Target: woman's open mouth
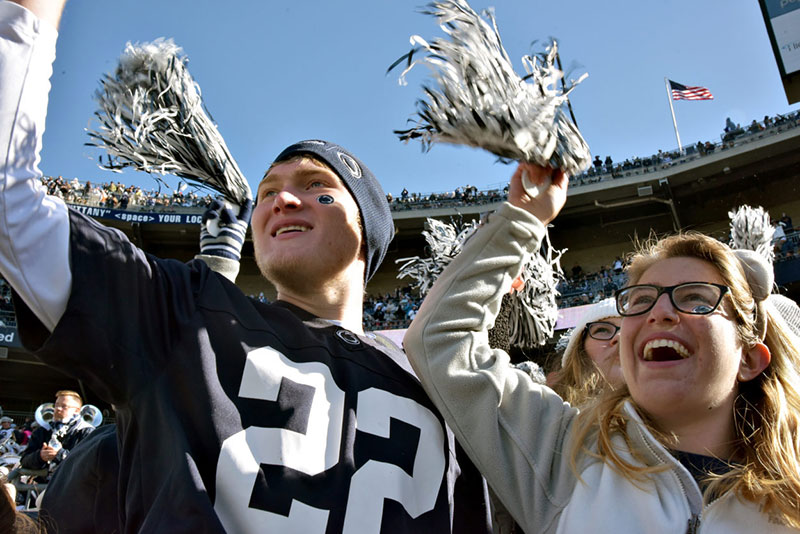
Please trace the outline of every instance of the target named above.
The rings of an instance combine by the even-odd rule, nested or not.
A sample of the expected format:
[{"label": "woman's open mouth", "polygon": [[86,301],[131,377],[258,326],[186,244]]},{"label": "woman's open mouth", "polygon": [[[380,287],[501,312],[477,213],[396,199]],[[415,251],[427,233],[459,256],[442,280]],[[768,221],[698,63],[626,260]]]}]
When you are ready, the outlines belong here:
[{"label": "woman's open mouth", "polygon": [[665,339],[654,339],[649,341],[645,344],[642,357],[646,361],[670,361],[686,359],[690,357],[689,350],[678,341]]}]

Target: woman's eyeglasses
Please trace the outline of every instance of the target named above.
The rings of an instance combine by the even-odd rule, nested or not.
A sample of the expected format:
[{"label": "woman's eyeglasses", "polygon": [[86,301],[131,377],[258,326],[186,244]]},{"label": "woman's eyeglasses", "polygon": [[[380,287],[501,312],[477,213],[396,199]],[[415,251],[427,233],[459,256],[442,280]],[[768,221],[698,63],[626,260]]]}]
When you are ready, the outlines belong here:
[{"label": "woman's eyeglasses", "polygon": [[620,329],[620,327],[612,323],[603,321],[589,322],[585,327],[585,331],[588,336],[596,340],[605,341],[611,340],[616,336]]},{"label": "woman's eyeglasses", "polygon": [[719,284],[703,282],[688,282],[676,285],[663,287],[657,285],[645,284],[629,286],[620,290],[616,294],[616,305],[618,313],[625,317],[641,315],[650,311],[663,293],[667,293],[674,308],[679,311],[686,314],[703,315],[709,314],[716,310],[729,288]]}]

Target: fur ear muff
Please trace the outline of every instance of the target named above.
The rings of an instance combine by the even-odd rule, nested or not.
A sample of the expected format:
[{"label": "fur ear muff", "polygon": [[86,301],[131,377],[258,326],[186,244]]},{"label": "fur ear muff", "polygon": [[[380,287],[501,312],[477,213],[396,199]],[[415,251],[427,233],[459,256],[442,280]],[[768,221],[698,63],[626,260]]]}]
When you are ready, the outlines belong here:
[{"label": "fur ear muff", "polygon": [[754,251],[741,249],[733,250],[742,266],[753,296],[756,301],[760,302],[767,298],[771,292],[774,282],[774,275],[772,265],[761,255]]}]

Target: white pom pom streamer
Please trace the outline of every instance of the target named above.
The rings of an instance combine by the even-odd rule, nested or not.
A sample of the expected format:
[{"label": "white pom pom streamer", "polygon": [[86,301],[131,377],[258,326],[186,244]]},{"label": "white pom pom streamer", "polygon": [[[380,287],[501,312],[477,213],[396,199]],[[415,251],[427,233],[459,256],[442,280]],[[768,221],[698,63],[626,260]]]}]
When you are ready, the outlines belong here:
[{"label": "white pom pom streamer", "polygon": [[775,229],[770,223],[769,214],[761,207],[752,207],[744,205],[739,208],[729,212],[731,237],[730,246],[734,249],[750,250],[756,252],[767,260],[771,265],[774,261],[774,255],[772,240]]},{"label": "white pom pom streamer", "polygon": [[474,221],[465,225],[448,224],[432,218],[428,218],[422,233],[426,240],[430,253],[428,258],[413,257],[397,259],[395,263],[402,263],[399,269],[398,279],[411,278],[413,287],[424,297],[443,270],[461,251],[468,237],[472,235],[479,225],[478,221]]},{"label": "white pom pom streamer", "polygon": [[[535,254],[526,262],[521,275],[523,286],[517,291],[512,292],[510,320],[510,345],[524,347],[542,346],[552,337],[558,317],[556,298],[558,294],[557,285],[563,276],[559,260],[564,251],[553,250],[547,233],[540,252]],[[465,225],[448,224],[428,217],[423,235],[427,241],[430,254],[429,258],[414,257],[397,259],[396,263],[401,264],[397,279],[412,278],[412,287],[419,290],[421,296],[425,296],[444,269],[461,251],[465,242],[479,227],[479,222],[472,222]]]},{"label": "white pom pom streamer", "polygon": [[556,300],[558,283],[564,277],[560,264],[560,258],[565,250],[556,250],[552,246],[547,232],[539,253],[532,255],[521,273],[523,285],[521,289],[513,293],[511,301],[512,311],[510,315],[511,329],[510,335],[512,344],[525,347],[543,346],[553,335],[558,318],[558,309]]},{"label": "white pom pom streamer", "polygon": [[[412,129],[395,131],[402,140],[420,139],[426,151],[436,142],[473,146],[488,150],[503,160],[521,160],[561,169],[569,175],[578,174],[592,162],[589,149],[577,128],[561,111],[570,91],[559,91],[558,84],[564,74],[554,65],[558,46],[554,41],[541,56],[526,56],[521,59],[528,75],[520,77],[514,70],[501,42],[492,11],[483,11],[485,21],[464,0],[449,0],[432,3],[421,13],[436,16],[449,39],[436,39],[429,43],[417,34],[411,37],[412,50],[392,65],[389,70],[404,62],[406,66],[400,77],[400,83],[405,85],[405,76],[415,65],[422,63],[430,68],[437,87],[422,87],[427,99],[419,100],[416,124]],[[572,87],[584,79],[585,75],[571,83]],[[426,54],[420,59],[413,59],[420,52]]]},{"label": "white pom pom streamer", "polygon": [[105,163],[101,157],[100,167],[115,171],[128,167],[154,174],[172,174],[202,186],[210,187],[238,205],[252,197],[249,185],[232,156],[203,104],[200,89],[186,68],[187,59],[180,48],[170,39],[158,39],[150,43],[127,44],[114,73],[104,75],[101,88],[94,96],[100,108],[95,112],[98,127],[87,134],[94,140],[87,144],[106,149],[108,157]]}]

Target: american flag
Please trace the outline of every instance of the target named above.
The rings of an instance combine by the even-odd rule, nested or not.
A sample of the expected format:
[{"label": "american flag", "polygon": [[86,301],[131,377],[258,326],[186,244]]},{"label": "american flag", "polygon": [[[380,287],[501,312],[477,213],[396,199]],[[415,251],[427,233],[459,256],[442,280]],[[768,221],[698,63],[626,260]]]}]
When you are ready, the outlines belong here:
[{"label": "american flag", "polygon": [[713,96],[707,88],[698,86],[685,86],[676,82],[669,80],[672,98],[674,100],[679,100],[683,99],[688,100],[713,100]]}]

